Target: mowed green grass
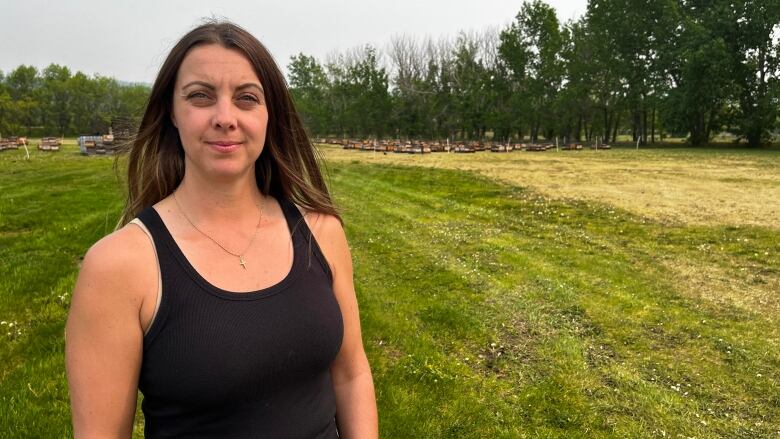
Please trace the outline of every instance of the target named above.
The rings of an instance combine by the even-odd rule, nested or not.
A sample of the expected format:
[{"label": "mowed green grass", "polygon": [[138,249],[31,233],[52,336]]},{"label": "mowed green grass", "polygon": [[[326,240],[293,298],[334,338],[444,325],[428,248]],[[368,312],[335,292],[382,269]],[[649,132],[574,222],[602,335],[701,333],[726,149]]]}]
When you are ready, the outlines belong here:
[{"label": "mowed green grass", "polygon": [[[669,226],[599,203],[553,201],[524,188],[505,185],[461,171],[367,164],[357,160],[329,164],[331,190],[342,209],[355,263],[355,283],[360,304],[364,341],[375,376],[382,437],[400,438],[633,437],[759,438],[780,436],[780,332],[772,297],[764,308],[700,296],[669,267],[669,261],[692,260],[695,265],[735,271],[734,284],[773,282],[780,274],[780,233],[769,228],[727,226]],[[33,153],[30,161],[13,151],[0,152],[0,320],[7,322],[0,329],[0,437],[63,437],[71,434],[63,352],[63,327],[80,257],[93,242],[112,229],[121,208],[121,189],[109,157],[81,157],[72,148],[53,154]]]},{"label": "mowed green grass", "polygon": [[64,369],[63,330],[71,293],[76,278],[79,261],[91,243],[113,230],[121,204],[121,191],[112,169],[112,160],[106,157],[80,157],[74,147],[55,153],[44,153],[31,149],[31,160],[24,160],[24,150],[0,152],[0,365],[0,437],[65,437],[71,435],[69,428],[69,403]]}]

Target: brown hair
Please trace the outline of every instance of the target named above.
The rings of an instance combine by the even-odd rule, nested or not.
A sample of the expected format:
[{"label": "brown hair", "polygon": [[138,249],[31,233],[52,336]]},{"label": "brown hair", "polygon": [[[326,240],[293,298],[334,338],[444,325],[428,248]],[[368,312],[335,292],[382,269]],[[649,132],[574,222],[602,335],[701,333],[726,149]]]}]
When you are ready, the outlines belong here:
[{"label": "brown hair", "polygon": [[179,68],[187,53],[197,45],[216,44],[240,51],[247,57],[263,84],[268,115],[268,126],[263,152],[255,163],[256,178],[259,190],[264,194],[289,199],[306,210],[333,215],[341,219],[333,204],[318,165],[317,154],[294,107],[285,79],[269,52],[257,39],[244,29],[230,22],[218,21],[200,25],[188,33],[174,46],[162,66],[154,83],[136,138],[128,144],[127,195],[126,204],[119,222],[120,227],[127,224],[141,211],[168,196],[179,186],[184,174],[184,155],[178,132],[171,119],[173,91]]}]

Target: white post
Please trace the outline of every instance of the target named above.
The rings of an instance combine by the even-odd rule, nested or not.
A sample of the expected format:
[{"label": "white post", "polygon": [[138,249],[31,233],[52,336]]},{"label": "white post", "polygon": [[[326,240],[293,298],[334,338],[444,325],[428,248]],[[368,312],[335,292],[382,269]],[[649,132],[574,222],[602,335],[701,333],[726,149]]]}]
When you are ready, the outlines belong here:
[{"label": "white post", "polygon": [[636,149],[639,149],[639,145],[641,138],[641,136],[640,136],[637,138]]},{"label": "white post", "polygon": [[556,145],[556,151],[559,151],[558,137],[556,135],[555,139]]},{"label": "white post", "polygon": [[26,159],[28,159],[30,158],[29,153],[29,151],[26,144],[26,140],[24,141],[23,142],[23,146],[26,152]]}]

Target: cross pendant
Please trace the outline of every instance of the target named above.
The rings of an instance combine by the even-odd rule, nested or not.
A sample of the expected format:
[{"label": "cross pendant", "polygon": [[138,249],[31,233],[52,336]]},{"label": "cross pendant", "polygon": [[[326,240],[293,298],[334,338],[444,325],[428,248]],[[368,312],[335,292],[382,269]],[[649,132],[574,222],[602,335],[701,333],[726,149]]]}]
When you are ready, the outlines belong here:
[{"label": "cross pendant", "polygon": [[244,256],[239,256],[240,260],[240,264],[246,271],[246,263],[243,257]]}]

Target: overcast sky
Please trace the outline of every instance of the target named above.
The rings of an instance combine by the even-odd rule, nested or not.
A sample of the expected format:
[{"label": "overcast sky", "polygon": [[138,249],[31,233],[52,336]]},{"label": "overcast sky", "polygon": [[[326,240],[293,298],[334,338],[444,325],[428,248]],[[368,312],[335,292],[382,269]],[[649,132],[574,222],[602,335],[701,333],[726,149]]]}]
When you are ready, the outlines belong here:
[{"label": "overcast sky", "polygon": [[[102,0],[59,1],[28,0],[0,0],[0,70],[7,73],[21,64],[33,65],[41,69],[53,62],[91,75],[95,73],[125,81],[152,83],[164,57],[176,41],[205,17],[215,16],[229,19],[249,30],[268,47],[282,68],[288,64],[290,56],[302,52],[322,60],[330,52],[348,49],[369,43],[383,49],[395,33],[416,36],[453,36],[462,30],[471,31],[508,25],[519,11],[522,1],[494,0],[414,0],[262,1],[145,0],[118,2]],[[562,21],[578,17],[585,12],[587,0],[548,0]]]}]

